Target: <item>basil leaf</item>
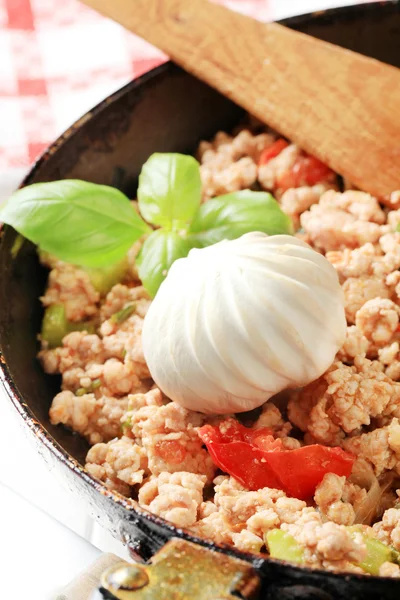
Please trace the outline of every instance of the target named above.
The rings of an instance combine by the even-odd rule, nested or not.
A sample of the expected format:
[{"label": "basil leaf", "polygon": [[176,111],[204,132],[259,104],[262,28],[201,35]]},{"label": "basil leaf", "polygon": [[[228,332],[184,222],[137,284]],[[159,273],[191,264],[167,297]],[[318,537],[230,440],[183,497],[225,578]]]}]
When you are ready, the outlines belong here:
[{"label": "basil leaf", "polygon": [[171,266],[175,260],[187,256],[191,248],[191,246],[187,239],[183,237],[177,232],[167,231],[160,229],[155,231],[146,239],[136,262],[139,267],[139,276],[144,286],[153,298],[156,294],[159,287],[166,277]]},{"label": "basil leaf", "polygon": [[257,231],[263,232],[269,235],[293,233],[293,227],[290,217],[283,212],[271,194],[264,192],[256,192],[249,190],[244,190],[228,194],[210,200],[201,206],[194,219],[189,230],[189,239],[193,246],[204,247],[218,242],[224,239],[235,239],[246,233]]},{"label": "basil leaf", "polygon": [[142,169],[139,179],[139,185],[137,194],[140,212],[146,221],[166,228],[181,229],[190,222],[199,206],[201,201],[201,184],[199,163],[191,156],[174,153],[155,153],[147,160]]},{"label": "basil leaf", "polygon": [[32,184],[15,192],[0,210],[0,219],[13,227],[21,234],[47,252],[66,262],[88,267],[100,267],[114,263],[122,259],[133,243],[150,229],[137,213],[125,195],[115,188],[77,180],[63,180],[53,182]]}]

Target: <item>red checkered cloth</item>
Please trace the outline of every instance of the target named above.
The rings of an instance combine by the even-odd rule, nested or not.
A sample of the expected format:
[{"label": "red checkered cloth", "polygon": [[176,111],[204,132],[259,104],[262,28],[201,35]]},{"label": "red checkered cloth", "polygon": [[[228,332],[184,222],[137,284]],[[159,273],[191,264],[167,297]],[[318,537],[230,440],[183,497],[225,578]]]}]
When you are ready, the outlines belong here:
[{"label": "red checkered cloth", "polygon": [[[165,54],[74,0],[0,0],[0,202],[16,186],[29,166],[52,140],[95,104],[130,80],[166,60]],[[219,0],[231,8],[262,20],[275,19],[293,14],[345,3],[353,4],[352,0],[256,0]]]}]

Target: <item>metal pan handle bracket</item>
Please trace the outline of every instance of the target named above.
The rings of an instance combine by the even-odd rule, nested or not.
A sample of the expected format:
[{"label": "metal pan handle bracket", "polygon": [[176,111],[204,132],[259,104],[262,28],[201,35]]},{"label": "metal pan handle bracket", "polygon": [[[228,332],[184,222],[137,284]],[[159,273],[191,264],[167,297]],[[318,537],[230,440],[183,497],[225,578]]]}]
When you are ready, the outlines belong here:
[{"label": "metal pan handle bracket", "polygon": [[214,600],[257,600],[260,587],[260,579],[253,567],[244,561],[240,560],[181,539],[173,538],[156,554],[148,564],[136,564],[122,563],[114,565],[102,573],[100,586],[90,600],[172,600]]}]

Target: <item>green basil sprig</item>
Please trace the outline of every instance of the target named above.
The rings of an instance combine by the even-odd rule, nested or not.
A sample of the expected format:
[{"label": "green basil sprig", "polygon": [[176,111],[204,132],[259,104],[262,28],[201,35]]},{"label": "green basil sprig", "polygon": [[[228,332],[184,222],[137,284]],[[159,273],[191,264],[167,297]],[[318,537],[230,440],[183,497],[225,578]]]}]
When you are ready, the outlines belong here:
[{"label": "green basil sprig", "polygon": [[188,238],[184,232],[177,232],[160,229],[153,232],[145,241],[142,249],[138,257],[137,262],[139,269],[139,275],[143,284],[153,298],[157,292],[159,287],[167,275],[169,269],[175,260],[186,257],[192,247]]},{"label": "green basil sprig", "polygon": [[139,179],[139,185],[137,194],[140,213],[148,222],[166,229],[178,229],[186,226],[193,218],[200,204],[201,198],[201,184],[199,164],[192,156],[169,153],[154,153],[143,166]]},{"label": "green basil sprig", "polygon": [[33,184],[16,191],[12,195],[0,210],[0,220],[12,226],[21,234],[47,252],[66,262],[88,267],[102,267],[121,260],[135,241],[151,229],[139,216],[126,196],[116,188],[100,185],[78,180],[62,180],[53,182]]},{"label": "green basil sprig", "polygon": [[[148,234],[138,258],[139,276],[150,294],[154,296],[175,259],[186,257],[192,247],[204,247],[226,239],[234,239],[254,230],[270,234],[290,234],[294,231],[290,218],[283,213],[275,199],[268,193],[245,190],[214,198],[201,206],[201,185],[199,164],[193,157],[175,153],[157,153],[152,155],[144,165],[139,178],[138,197],[139,216],[125,194],[114,188],[77,180],[67,180],[34,184],[16,191],[0,210],[0,220],[12,226],[21,234],[44,250],[64,261],[90,268],[105,267],[122,260],[133,243],[144,235]],[[148,223],[158,227],[153,233]]]},{"label": "green basil sprig", "polygon": [[283,212],[271,194],[264,192],[256,192],[249,190],[236,191],[210,200],[201,206],[191,224],[190,229],[190,237],[192,244],[198,247],[203,247],[211,245],[224,239],[235,239],[246,233],[253,231],[260,231],[271,235],[293,233],[293,227],[290,217]]}]

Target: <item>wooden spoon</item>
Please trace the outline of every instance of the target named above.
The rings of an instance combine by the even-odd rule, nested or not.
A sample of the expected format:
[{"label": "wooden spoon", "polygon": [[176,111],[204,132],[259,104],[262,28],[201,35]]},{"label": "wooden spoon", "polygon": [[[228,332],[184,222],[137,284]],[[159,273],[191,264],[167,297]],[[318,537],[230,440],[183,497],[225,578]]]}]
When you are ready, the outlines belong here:
[{"label": "wooden spoon", "polygon": [[358,187],[377,196],[384,196],[400,188],[400,70],[378,61],[294,31],[274,23],[264,24],[204,0],[84,0],[84,3],[109,17],[164,51],[178,64],[215,88],[310,153],[316,156]]}]

